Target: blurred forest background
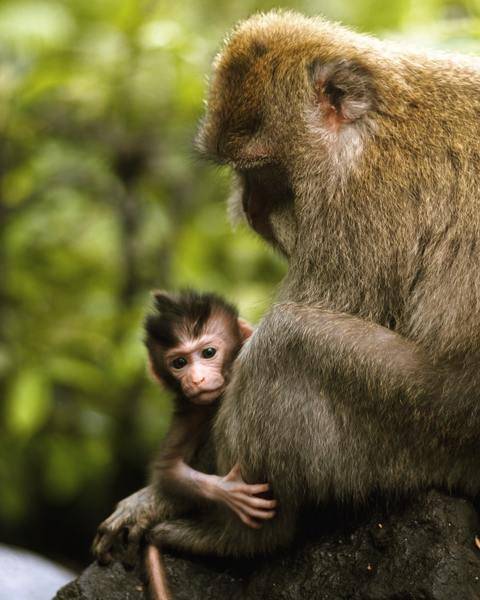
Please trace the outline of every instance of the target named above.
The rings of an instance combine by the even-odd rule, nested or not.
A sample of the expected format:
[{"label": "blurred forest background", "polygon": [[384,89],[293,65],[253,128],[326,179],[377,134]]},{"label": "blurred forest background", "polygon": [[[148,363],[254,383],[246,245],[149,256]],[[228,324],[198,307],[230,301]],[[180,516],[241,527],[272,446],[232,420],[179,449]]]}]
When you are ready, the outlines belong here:
[{"label": "blurred forest background", "polygon": [[255,322],[268,307],[285,268],[281,260],[244,228],[232,233],[226,217],[224,201],[228,193],[228,174],[199,162],[192,151],[192,141],[200,115],[209,65],[226,31],[238,20],[256,11],[282,6],[338,19],[359,29],[386,37],[404,38],[417,45],[443,47],[475,52],[480,51],[480,0],[330,0],[279,2],[241,1],[156,2],[152,0],[0,0],[0,541],[28,547],[79,569],[89,561],[89,546],[98,523],[111,511],[115,502],[144,484],[146,464],[169,420],[169,400],[146,376],[141,326],[151,289],[187,286],[218,291],[238,303],[244,316]]}]

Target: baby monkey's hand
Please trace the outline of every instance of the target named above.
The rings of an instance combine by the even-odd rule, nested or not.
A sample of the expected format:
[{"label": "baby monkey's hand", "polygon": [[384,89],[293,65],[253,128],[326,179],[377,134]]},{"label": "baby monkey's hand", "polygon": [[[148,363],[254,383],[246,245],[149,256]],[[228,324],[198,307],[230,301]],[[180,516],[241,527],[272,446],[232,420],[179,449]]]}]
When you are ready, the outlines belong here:
[{"label": "baby monkey's hand", "polygon": [[272,519],[275,515],[274,509],[277,505],[276,500],[261,498],[257,495],[269,491],[269,483],[257,484],[247,484],[242,478],[239,464],[237,463],[225,477],[212,476],[211,499],[224,504],[236,514],[240,518],[243,523],[252,528],[260,528],[261,524],[257,520],[263,520]]}]

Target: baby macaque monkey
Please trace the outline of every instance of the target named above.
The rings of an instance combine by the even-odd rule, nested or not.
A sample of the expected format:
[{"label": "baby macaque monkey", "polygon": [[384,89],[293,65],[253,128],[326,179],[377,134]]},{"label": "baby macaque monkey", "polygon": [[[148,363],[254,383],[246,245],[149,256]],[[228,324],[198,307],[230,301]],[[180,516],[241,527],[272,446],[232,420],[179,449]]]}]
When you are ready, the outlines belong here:
[{"label": "baby macaque monkey", "polygon": [[[154,313],[146,318],[145,328],[150,370],[156,380],[175,393],[173,418],[158,457],[153,465],[152,482],[161,497],[173,498],[180,510],[210,501],[222,504],[233,512],[249,527],[258,528],[261,520],[274,517],[275,501],[257,496],[269,490],[268,483],[250,485],[243,481],[238,463],[225,477],[196,470],[194,466],[207,464],[198,460],[198,453],[208,445],[213,421],[231,374],[232,365],[244,342],[253,332],[252,326],[239,317],[236,308],[214,294],[200,294],[189,291],[174,295],[158,292],[154,293]],[[147,551],[147,565],[153,596],[159,599],[169,598],[159,552],[150,545]],[[215,466],[212,459],[208,467],[213,470]]]},{"label": "baby macaque monkey", "polygon": [[147,318],[145,326],[151,373],[157,380],[175,393],[175,407],[172,422],[153,470],[153,483],[159,485],[162,491],[186,499],[205,499],[222,503],[234,512],[247,525],[254,528],[260,526],[256,519],[267,519],[273,517],[273,501],[253,497],[268,490],[268,484],[249,485],[242,481],[238,464],[224,477],[202,473],[192,468],[189,464],[199,447],[207,438],[222,395],[229,380],[233,363],[244,342],[253,332],[252,326],[239,317],[236,309],[214,294],[200,294],[188,291],[175,296],[159,292],[154,294],[156,312]]}]

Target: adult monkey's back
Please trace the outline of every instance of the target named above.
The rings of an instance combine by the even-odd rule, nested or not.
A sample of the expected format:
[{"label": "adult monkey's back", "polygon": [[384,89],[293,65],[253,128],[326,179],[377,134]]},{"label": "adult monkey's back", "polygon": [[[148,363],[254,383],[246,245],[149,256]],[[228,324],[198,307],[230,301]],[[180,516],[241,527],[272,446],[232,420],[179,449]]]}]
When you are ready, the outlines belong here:
[{"label": "adult monkey's back", "polygon": [[202,152],[220,163],[230,164],[237,175],[237,189],[232,201],[256,231],[286,255],[290,266],[279,299],[244,349],[216,425],[219,469],[226,473],[238,459],[248,479],[270,481],[280,508],[275,521],[252,532],[226,515],[212,513],[212,522],[173,521],[155,527],[153,540],[198,552],[241,554],[271,550],[291,540],[299,506],[332,497],[360,502],[372,491],[407,492],[429,486],[456,487],[468,493],[479,492],[480,395],[480,64],[472,59],[410,53],[327,22],[288,13],[271,13],[249,19],[236,29],[215,61],[207,108],[198,143]]}]

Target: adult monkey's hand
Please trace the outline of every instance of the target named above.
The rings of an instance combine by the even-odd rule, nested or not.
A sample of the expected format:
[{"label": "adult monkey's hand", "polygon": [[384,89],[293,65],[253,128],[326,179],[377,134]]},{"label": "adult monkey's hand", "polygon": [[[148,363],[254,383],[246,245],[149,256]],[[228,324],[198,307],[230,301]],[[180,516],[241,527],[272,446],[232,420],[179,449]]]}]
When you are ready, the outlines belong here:
[{"label": "adult monkey's hand", "polygon": [[156,523],[164,516],[162,506],[152,486],[148,486],[120,501],[111,515],[100,524],[95,538],[92,545],[93,554],[101,564],[108,564],[114,559],[119,560],[128,566],[133,566],[139,555],[139,547],[146,530]]}]

